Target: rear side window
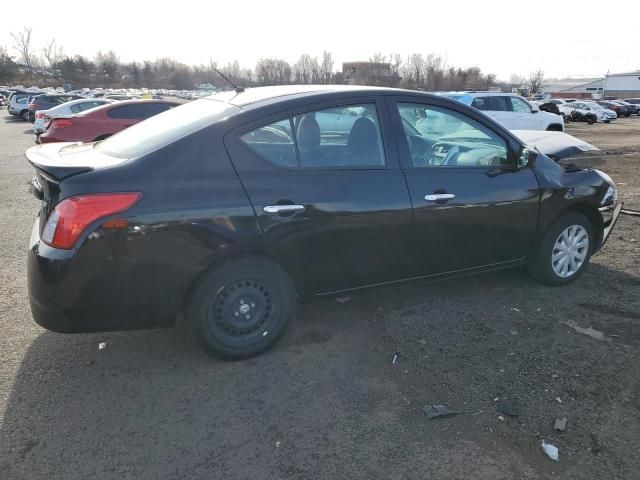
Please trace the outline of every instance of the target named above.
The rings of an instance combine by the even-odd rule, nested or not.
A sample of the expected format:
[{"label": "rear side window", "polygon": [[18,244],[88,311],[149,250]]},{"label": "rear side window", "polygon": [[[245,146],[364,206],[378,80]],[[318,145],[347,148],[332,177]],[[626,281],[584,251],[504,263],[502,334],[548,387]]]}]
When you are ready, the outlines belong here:
[{"label": "rear side window", "polygon": [[474,100],[471,105],[479,110],[488,111],[510,111],[509,106],[506,97],[500,96],[491,96],[487,97],[479,97]]},{"label": "rear side window", "polygon": [[307,168],[356,167],[378,167],[386,165],[379,120],[375,104],[360,104],[312,111],[257,128],[241,136],[241,141],[250,147],[269,162],[278,166]]},{"label": "rear side window", "polygon": [[107,114],[110,118],[119,119],[145,119],[165,111],[169,109],[173,105],[160,103],[143,103],[139,104],[133,104],[116,107],[108,111]]},{"label": "rear side window", "polygon": [[291,124],[291,119],[286,119],[263,126],[242,135],[240,139],[257,153],[272,163],[278,166],[291,168],[297,166],[297,162]]}]

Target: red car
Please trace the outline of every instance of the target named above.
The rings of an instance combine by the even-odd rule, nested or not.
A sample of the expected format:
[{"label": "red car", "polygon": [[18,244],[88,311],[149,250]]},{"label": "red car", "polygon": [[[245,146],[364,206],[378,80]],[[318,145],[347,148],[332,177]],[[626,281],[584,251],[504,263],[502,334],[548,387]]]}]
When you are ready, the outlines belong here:
[{"label": "red car", "polygon": [[60,142],[91,142],[104,139],[132,125],[157,114],[179,105],[181,103],[159,100],[132,100],[128,101],[122,101],[94,108],[73,116],[53,118],[46,127],[46,131],[39,136],[39,141],[43,143]]}]

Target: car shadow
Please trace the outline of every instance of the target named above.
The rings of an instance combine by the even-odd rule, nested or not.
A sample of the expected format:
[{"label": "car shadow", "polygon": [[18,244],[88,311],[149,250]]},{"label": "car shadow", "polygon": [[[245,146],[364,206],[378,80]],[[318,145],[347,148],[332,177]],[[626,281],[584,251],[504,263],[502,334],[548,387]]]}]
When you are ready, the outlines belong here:
[{"label": "car shadow", "polygon": [[[328,478],[378,478],[393,467],[408,473],[432,467],[439,443],[426,440],[421,416],[402,399],[415,394],[389,370],[394,349],[401,350],[401,363],[419,337],[438,343],[442,365],[456,365],[463,353],[480,341],[488,357],[504,354],[502,331],[522,315],[537,315],[536,309],[548,310],[553,326],[568,311],[593,298],[595,292],[638,288],[640,279],[593,263],[582,279],[562,289],[541,286],[519,271],[505,271],[470,277],[409,284],[355,294],[337,301],[333,298],[301,305],[295,322],[281,343],[262,356],[241,362],[223,362],[206,355],[196,347],[183,322],[173,329],[76,335],[64,335],[42,331],[29,346],[13,382],[0,430],[0,478],[224,478],[301,478],[325,470]],[[541,459],[540,464],[504,465],[507,476],[520,468],[550,468]],[[420,379],[421,389],[433,389],[443,396],[449,387]],[[471,343],[452,347],[463,329],[471,329]],[[450,452],[439,461],[455,470],[459,453]],[[395,456],[377,458],[377,452],[394,447]]]}]

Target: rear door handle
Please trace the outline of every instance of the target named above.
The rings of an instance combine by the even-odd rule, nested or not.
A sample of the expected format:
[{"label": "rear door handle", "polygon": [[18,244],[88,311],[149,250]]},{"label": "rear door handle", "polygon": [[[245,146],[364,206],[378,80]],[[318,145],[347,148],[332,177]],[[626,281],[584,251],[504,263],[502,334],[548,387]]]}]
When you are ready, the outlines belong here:
[{"label": "rear door handle", "polygon": [[429,201],[450,200],[455,198],[455,194],[446,193],[442,193],[440,194],[427,194],[425,197],[425,201]]},{"label": "rear door handle", "polygon": [[298,212],[304,211],[305,207],[302,205],[294,205],[286,204],[284,205],[270,205],[263,207],[263,212],[269,214],[278,214]]}]

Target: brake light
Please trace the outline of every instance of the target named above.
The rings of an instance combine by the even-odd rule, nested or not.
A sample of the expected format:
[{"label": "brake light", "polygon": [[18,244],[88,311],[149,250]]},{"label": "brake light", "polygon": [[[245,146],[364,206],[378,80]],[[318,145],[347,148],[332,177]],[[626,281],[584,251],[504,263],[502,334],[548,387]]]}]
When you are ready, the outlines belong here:
[{"label": "brake light", "polygon": [[73,122],[69,119],[54,119],[52,125],[53,128],[61,129],[66,128],[72,125]]},{"label": "brake light", "polygon": [[45,117],[45,114],[41,112],[40,113],[36,113],[36,117],[37,119],[41,119]]},{"label": "brake light", "polygon": [[41,233],[41,238],[43,242],[53,247],[64,249],[72,249],[80,236],[90,224],[102,218],[124,212],[133,206],[142,197],[142,193],[132,192],[126,193],[109,193],[91,194],[69,197],[58,204],[50,214]]}]

